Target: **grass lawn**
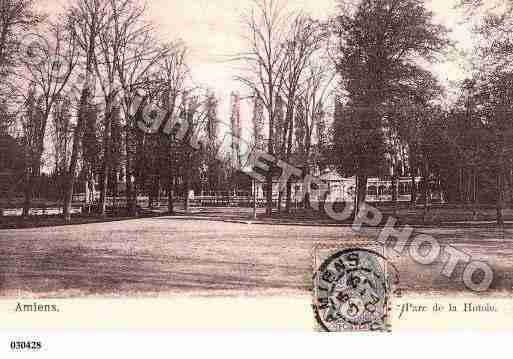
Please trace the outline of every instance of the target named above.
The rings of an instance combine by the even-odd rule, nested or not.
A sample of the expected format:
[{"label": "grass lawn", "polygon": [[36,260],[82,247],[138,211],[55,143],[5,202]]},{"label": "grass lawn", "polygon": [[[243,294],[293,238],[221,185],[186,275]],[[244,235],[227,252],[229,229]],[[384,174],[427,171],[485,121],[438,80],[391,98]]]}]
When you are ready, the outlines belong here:
[{"label": "grass lawn", "polygon": [[[155,296],[191,293],[206,295],[222,293],[231,295],[293,292],[307,294],[311,285],[313,246],[320,243],[349,245],[356,237],[373,244],[380,230],[375,228],[354,233],[350,227],[324,226],[301,226],[229,223],[207,220],[193,220],[181,217],[160,217],[123,221],[31,229],[16,229],[0,230],[0,297],[26,297],[125,296]],[[465,252],[475,260],[487,261],[496,272],[490,293],[511,293],[513,285],[513,229],[467,228],[417,228],[416,231],[433,235],[442,245],[451,245]],[[399,271],[401,287],[410,292],[450,293],[468,293],[461,279],[464,266],[458,264],[452,279],[440,275],[445,259],[444,255],[432,265],[425,266],[414,263],[408,255],[396,255],[389,258]]]}]

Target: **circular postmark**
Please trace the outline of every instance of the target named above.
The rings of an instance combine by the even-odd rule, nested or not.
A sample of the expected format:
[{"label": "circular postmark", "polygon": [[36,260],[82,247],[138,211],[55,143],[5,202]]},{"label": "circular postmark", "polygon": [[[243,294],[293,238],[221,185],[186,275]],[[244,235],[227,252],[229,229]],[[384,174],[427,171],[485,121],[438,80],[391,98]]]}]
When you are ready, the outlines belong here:
[{"label": "circular postmark", "polygon": [[387,322],[390,303],[389,298],[391,287],[391,276],[387,271],[387,262],[385,257],[378,253],[371,250],[359,248],[355,248],[338,251],[322,262],[314,276],[314,309],[316,318],[321,329],[327,331],[345,331],[358,330],[383,331],[388,330]]}]

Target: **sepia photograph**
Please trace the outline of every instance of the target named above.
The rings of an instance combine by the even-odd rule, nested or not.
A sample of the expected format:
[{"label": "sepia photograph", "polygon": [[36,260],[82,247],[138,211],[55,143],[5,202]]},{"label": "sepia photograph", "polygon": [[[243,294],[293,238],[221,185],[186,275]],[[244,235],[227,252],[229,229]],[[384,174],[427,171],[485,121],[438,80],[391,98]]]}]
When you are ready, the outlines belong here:
[{"label": "sepia photograph", "polygon": [[[513,65],[513,2],[503,0],[0,0],[0,305],[1,329],[101,328],[244,329],[302,329],[313,332],[391,332],[413,329],[513,329]],[[10,351],[40,350],[42,343],[12,341]]]}]

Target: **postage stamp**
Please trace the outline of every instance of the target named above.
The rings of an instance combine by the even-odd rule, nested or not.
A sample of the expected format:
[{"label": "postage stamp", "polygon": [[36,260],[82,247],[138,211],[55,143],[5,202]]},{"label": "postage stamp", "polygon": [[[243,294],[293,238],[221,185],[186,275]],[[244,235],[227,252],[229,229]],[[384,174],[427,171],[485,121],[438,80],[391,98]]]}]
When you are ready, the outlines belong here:
[{"label": "postage stamp", "polygon": [[385,256],[383,247],[368,245],[356,245],[352,243],[345,246],[316,246],[314,250],[313,303],[313,308],[318,330],[331,332],[354,331],[391,331],[390,317],[392,294],[396,289],[399,281],[397,273],[393,266],[389,264]]}]

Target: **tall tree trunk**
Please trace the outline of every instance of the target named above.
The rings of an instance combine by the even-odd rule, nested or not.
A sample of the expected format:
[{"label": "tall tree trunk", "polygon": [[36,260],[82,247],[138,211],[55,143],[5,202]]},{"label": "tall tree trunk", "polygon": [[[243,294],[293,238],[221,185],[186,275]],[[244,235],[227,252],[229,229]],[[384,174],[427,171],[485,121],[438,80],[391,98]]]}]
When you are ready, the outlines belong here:
[{"label": "tall tree trunk", "polygon": [[63,214],[66,223],[71,222],[71,208],[73,196],[75,178],[78,162],[79,150],[84,128],[85,117],[86,113],[86,107],[89,96],[88,82],[87,81],[82,92],[81,97],[79,114],[76,127],[74,132],[73,139],[72,154],[71,154],[69,170],[67,171],[65,189],[64,193]]},{"label": "tall tree trunk", "polygon": [[25,149],[24,164],[23,181],[24,201],[22,217],[28,217],[30,208],[31,200],[31,194],[32,188],[31,183],[31,176],[30,172],[32,168],[32,154],[31,149],[29,145],[28,138],[26,138]]},{"label": "tall tree trunk", "polygon": [[[44,149],[44,139],[47,120],[49,116],[49,112],[47,110],[45,113],[41,113],[42,117],[42,124],[38,131],[39,133],[32,135],[37,142],[35,150],[29,148],[27,152],[31,153],[29,162],[27,166],[25,177],[24,196],[23,216],[28,217],[34,192],[35,177],[36,178],[40,177],[41,173],[41,166]],[[35,121],[32,118],[31,121]],[[37,110],[39,113],[39,108]]]},{"label": "tall tree trunk", "polygon": [[424,204],[423,219],[423,223],[426,223],[429,210],[429,188],[428,179],[429,175],[428,164],[426,163],[423,168],[423,192]]},{"label": "tall tree trunk", "polygon": [[304,198],[303,208],[306,209],[311,209],[311,198],[310,189],[306,189],[306,192]]},{"label": "tall tree trunk", "polygon": [[463,186],[463,176],[462,172],[463,170],[461,166],[458,169],[458,200],[460,204],[464,201]]},{"label": "tall tree trunk", "polygon": [[[269,81],[268,88],[269,97],[268,114],[269,125],[268,154],[273,156],[275,155],[274,146],[274,103],[273,99],[274,93],[274,88],[273,84]],[[272,217],[273,207],[273,201],[272,190],[273,179],[274,163],[270,163],[266,176],[266,216]]]},{"label": "tall tree trunk", "polygon": [[[287,109],[288,127],[287,144],[286,155],[287,163],[289,163],[291,157],[294,132],[294,104],[292,99],[292,104],[288,104]],[[292,186],[292,182],[291,178],[289,178],[286,185],[286,213],[290,213],[291,205]]]},{"label": "tall tree trunk", "polygon": [[[303,191],[305,191],[304,197],[304,201],[303,208],[309,210],[307,209],[311,209],[311,188],[309,185],[307,188],[303,188]],[[310,169],[307,167],[304,172],[304,177],[308,176],[310,173]]]},{"label": "tall tree trunk", "polygon": [[33,188],[32,183],[32,177],[30,174],[30,170],[28,167],[25,171],[24,195],[23,216],[24,217],[28,217],[30,213],[30,210],[32,198],[32,192]]},{"label": "tall tree trunk", "polygon": [[356,213],[357,213],[362,204],[366,203],[367,185],[368,176],[359,174],[358,176],[357,174],[357,194]]},{"label": "tall tree trunk", "polygon": [[[497,199],[496,203],[497,221],[497,225],[502,226],[504,225],[503,210],[504,206],[503,179],[503,168],[500,164],[499,167],[496,180],[497,182]],[[502,158],[500,161],[501,165],[502,163]]]},{"label": "tall tree trunk", "polygon": [[285,211],[286,213],[290,213],[291,212],[292,200],[292,182],[290,179],[287,181],[286,188],[286,206]]},{"label": "tall tree trunk", "polygon": [[11,22],[9,21],[3,21],[1,34],[0,39],[0,65],[3,67],[5,65],[6,61],[7,38],[7,35],[11,26]]},{"label": "tall tree trunk", "polygon": [[398,194],[397,188],[398,186],[398,180],[394,169],[394,172],[392,176],[391,184],[392,196],[393,215],[395,218],[397,214]]},{"label": "tall tree trunk", "polygon": [[77,124],[74,133],[74,138],[69,170],[67,176],[63,208],[63,215],[65,222],[69,223],[71,220],[71,207],[72,203],[75,177],[78,162],[78,158],[80,145],[83,135],[85,120],[90,93],[90,85],[92,87],[93,65],[95,46],[97,19],[96,15],[91,18],[91,29],[88,40],[87,58],[85,72],[85,82],[81,94]]},{"label": "tall tree trunk", "polygon": [[471,189],[472,181],[471,183],[472,178],[472,174],[471,169],[466,169],[466,173],[465,177],[466,179],[465,192],[465,202],[467,208],[470,208],[471,204],[471,195],[472,191]]},{"label": "tall tree trunk", "polygon": [[416,179],[415,172],[412,168],[410,172],[411,180],[411,184],[410,193],[411,197],[410,199],[410,203],[413,208],[415,207],[417,194],[416,183]]},{"label": "tall tree trunk", "polygon": [[[285,159],[286,162],[289,163],[289,158],[287,149],[286,145],[289,137],[290,122],[290,113],[287,108],[285,119],[285,123],[284,126],[281,140],[280,157]],[[277,190],[278,188],[277,211],[280,215],[282,211],[283,193],[283,188],[281,188],[281,184],[279,184]]]},{"label": "tall tree trunk", "polygon": [[502,226],[504,225],[503,211],[504,207],[504,170],[505,166],[504,155],[504,143],[502,138],[497,139],[498,145],[497,143],[499,153],[498,154],[498,158],[497,179],[496,177],[497,183],[497,200],[496,204],[497,220],[497,225]]},{"label": "tall tree trunk", "polygon": [[150,207],[153,208],[159,208],[160,206],[160,196],[161,186],[160,173],[157,173],[154,178],[153,180],[152,187],[150,193]]},{"label": "tall tree trunk", "polygon": [[110,174],[110,165],[111,159],[110,152],[111,130],[112,126],[111,111],[109,108],[110,104],[107,104],[107,110],[105,114],[105,121],[106,119],[104,134],[104,148],[103,165],[101,177],[101,182],[100,186],[101,188],[99,210],[101,216],[104,217],[106,216],[106,199],[107,195],[108,185]]},{"label": "tall tree trunk", "polygon": [[187,214],[189,212],[190,204],[189,192],[190,190],[190,177],[188,172],[186,169],[185,174],[184,182],[185,186],[185,207],[184,209]]},{"label": "tall tree trunk", "polygon": [[147,195],[148,197],[148,205],[149,209],[154,209],[157,207],[156,204],[156,184],[157,186],[156,179],[152,177],[150,179],[150,183]]},{"label": "tall tree trunk", "polygon": [[271,168],[269,172],[266,176],[266,216],[271,217],[272,215],[272,209],[273,205],[272,200],[272,187],[273,181],[272,174],[272,172]]},{"label": "tall tree trunk", "polygon": [[175,214],[174,209],[174,201],[175,181],[175,177],[173,176],[169,176],[166,183],[167,185],[168,208],[168,214],[173,215]]},{"label": "tall tree trunk", "polygon": [[162,148],[164,148],[163,156],[165,165],[163,171],[160,173],[163,173],[165,177],[165,183],[167,195],[168,205],[168,214],[174,215],[174,194],[176,190],[176,175],[173,171],[173,157],[175,153],[172,150],[170,142],[165,139],[160,138]]},{"label": "tall tree trunk", "polygon": [[135,204],[134,195],[135,195],[132,169],[131,158],[131,137],[130,133],[131,127],[131,122],[129,118],[126,125],[125,136],[126,159],[125,163],[126,167],[125,171],[126,173],[126,191],[127,211],[129,216],[135,216]]},{"label": "tall tree trunk", "polygon": [[110,177],[108,185],[109,185],[111,194],[112,194],[112,205],[113,209],[117,209],[118,185],[118,175],[116,171],[117,170],[111,170],[110,173]]},{"label": "tall tree trunk", "polygon": [[477,172],[474,168],[472,171],[473,194],[472,197],[473,201],[472,212],[472,218],[474,221],[477,220],[478,204],[478,197],[477,195],[478,191],[477,186],[478,188],[478,176]]},{"label": "tall tree trunk", "polygon": [[512,206],[513,208],[513,169],[511,168],[510,167],[509,174],[509,183],[510,201],[510,206]]}]

